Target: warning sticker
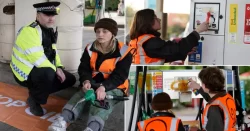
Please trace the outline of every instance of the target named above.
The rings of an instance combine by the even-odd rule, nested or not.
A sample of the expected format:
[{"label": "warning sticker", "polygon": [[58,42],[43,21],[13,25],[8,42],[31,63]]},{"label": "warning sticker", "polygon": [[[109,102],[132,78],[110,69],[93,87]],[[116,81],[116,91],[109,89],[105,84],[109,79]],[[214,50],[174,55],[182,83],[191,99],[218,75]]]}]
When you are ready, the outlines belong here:
[{"label": "warning sticker", "polygon": [[250,4],[246,4],[245,15],[245,20],[244,35],[244,43],[246,44],[250,44]]},{"label": "warning sticker", "polygon": [[189,62],[202,63],[202,42],[199,42],[199,44],[196,51],[192,54],[190,54],[188,58],[189,60]]},{"label": "warning sticker", "polygon": [[238,19],[238,4],[230,4],[230,13],[229,28],[229,35],[228,40],[229,38],[229,43],[236,44],[237,42],[237,35]]}]

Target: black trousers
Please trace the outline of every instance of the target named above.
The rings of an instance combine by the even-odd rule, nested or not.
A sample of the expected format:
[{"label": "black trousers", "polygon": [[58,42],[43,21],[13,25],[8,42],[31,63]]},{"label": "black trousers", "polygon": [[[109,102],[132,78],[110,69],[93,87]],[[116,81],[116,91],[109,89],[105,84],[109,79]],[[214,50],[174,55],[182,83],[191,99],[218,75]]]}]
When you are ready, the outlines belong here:
[{"label": "black trousers", "polygon": [[65,75],[65,80],[62,84],[60,81],[57,77],[56,72],[51,68],[46,68],[48,67],[42,68],[38,68],[34,67],[30,73],[27,81],[22,82],[20,81],[14,76],[16,81],[21,85],[29,88],[29,96],[33,98],[38,104],[46,104],[49,94],[59,91],[72,86],[75,84],[76,80],[75,76],[72,74],[64,70],[63,71]]}]

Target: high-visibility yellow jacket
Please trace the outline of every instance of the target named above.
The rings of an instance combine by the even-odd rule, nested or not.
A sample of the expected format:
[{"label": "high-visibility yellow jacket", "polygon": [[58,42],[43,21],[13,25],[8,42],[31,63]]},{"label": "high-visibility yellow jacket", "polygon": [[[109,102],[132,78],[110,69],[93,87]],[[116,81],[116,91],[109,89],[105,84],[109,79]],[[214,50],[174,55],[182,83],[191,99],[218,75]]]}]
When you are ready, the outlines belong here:
[{"label": "high-visibility yellow jacket", "polygon": [[42,31],[38,23],[34,22],[33,23],[27,26],[22,27],[19,31],[17,35],[16,41],[13,48],[13,52],[11,57],[11,61],[10,65],[14,74],[20,81],[24,81],[28,79],[29,74],[31,71],[33,67],[41,68],[42,67],[49,67],[56,71],[56,67],[60,67],[64,66],[61,63],[60,58],[57,52],[55,44],[56,43],[52,44],[52,48],[56,50],[55,64],[53,64],[49,61],[44,53],[44,49],[42,45]]}]

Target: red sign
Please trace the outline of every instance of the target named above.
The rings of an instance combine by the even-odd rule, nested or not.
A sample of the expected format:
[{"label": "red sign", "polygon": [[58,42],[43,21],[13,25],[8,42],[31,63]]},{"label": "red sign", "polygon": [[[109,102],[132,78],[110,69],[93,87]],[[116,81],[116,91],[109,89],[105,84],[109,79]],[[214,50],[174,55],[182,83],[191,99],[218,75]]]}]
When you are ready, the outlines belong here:
[{"label": "red sign", "polygon": [[245,15],[245,20],[244,35],[244,43],[246,44],[250,44],[250,4],[246,4]]},{"label": "red sign", "polygon": [[155,79],[153,81],[153,85],[154,89],[162,89],[163,85],[163,81],[162,76],[163,78],[162,74],[154,74]]}]

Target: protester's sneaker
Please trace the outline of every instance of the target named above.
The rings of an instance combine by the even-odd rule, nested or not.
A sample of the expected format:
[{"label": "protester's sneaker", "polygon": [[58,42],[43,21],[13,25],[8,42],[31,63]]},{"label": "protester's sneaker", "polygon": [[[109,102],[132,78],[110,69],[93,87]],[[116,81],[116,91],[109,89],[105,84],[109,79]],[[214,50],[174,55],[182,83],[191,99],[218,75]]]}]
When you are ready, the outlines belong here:
[{"label": "protester's sneaker", "polygon": [[90,128],[88,127],[84,130],[82,131],[94,131]]},{"label": "protester's sneaker", "polygon": [[66,131],[67,125],[66,121],[64,121],[64,118],[60,116],[56,119],[56,121],[51,124],[48,128],[48,131]]},{"label": "protester's sneaker", "polygon": [[30,111],[33,115],[38,116],[43,116],[44,114],[43,110],[40,104],[36,103],[35,100],[34,100],[30,97],[28,97],[27,101],[27,105],[28,104],[30,108]]}]

